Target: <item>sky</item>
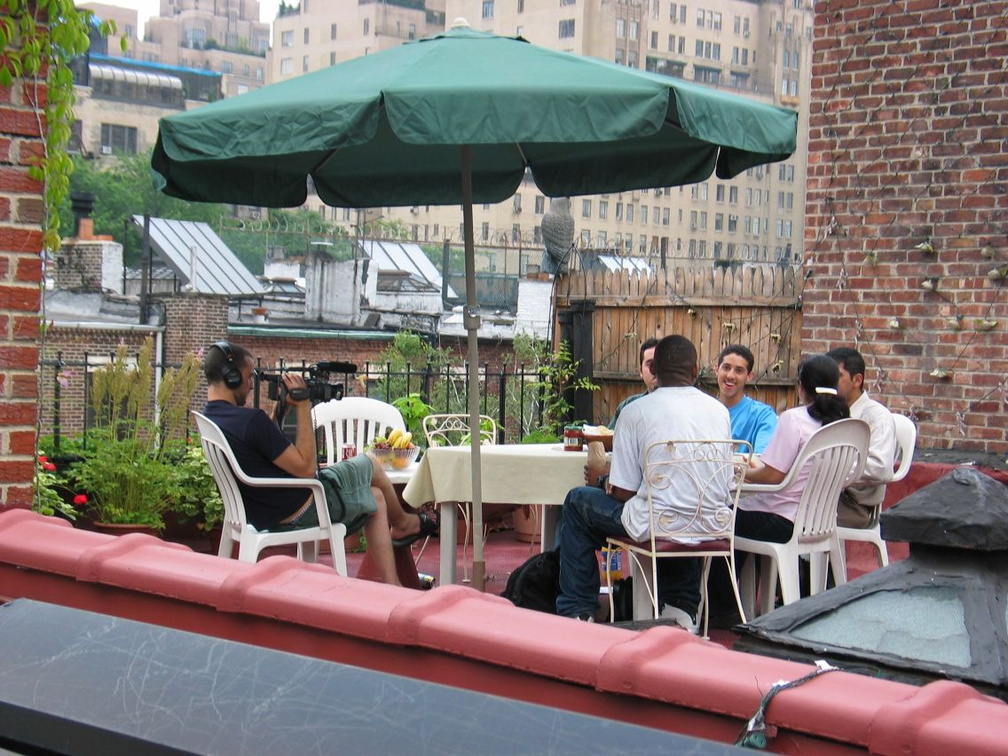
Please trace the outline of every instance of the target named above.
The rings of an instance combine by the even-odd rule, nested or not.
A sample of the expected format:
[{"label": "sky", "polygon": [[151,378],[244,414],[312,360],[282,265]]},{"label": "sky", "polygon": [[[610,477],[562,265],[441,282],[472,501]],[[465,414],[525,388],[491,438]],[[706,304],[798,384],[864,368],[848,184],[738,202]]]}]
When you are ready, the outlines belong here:
[{"label": "sky", "polygon": [[[99,0],[105,4],[137,10],[140,28],[137,33],[142,33],[147,18],[159,16],[160,0]],[[270,24],[275,19],[280,0],[260,0],[260,19]]]}]

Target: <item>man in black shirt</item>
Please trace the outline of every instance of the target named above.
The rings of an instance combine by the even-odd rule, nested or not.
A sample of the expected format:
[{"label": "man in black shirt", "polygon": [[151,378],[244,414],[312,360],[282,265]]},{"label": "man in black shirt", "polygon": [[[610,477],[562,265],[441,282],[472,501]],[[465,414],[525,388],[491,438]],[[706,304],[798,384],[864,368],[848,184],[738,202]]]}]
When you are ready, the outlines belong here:
[{"label": "man in black shirt", "polygon": [[[253,363],[251,353],[241,346],[222,341],[214,344],[206,351],[203,367],[208,383],[208,391],[204,414],[219,426],[226,437],[242,470],[251,477],[314,478],[317,467],[317,452],[310,405],[303,376],[286,372],[282,378],[288,394],[287,403],[294,408],[296,419],[296,438],[293,444],[263,410],[244,406],[252,387]],[[423,513],[419,515],[405,513],[385,472],[366,455],[362,454],[334,466],[340,502],[328,501],[332,521],[345,523],[349,534],[363,529],[379,581],[399,585],[392,547],[407,546],[420,538],[437,532],[437,522]],[[249,523],[260,530],[278,527],[310,527],[317,524],[317,514],[310,495],[302,488],[257,488],[239,484]]]}]

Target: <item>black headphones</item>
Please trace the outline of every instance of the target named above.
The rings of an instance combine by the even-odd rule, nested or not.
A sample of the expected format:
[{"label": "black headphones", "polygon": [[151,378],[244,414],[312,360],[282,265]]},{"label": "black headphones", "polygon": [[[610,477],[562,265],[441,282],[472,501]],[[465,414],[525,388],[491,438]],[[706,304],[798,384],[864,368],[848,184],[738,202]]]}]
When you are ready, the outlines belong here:
[{"label": "black headphones", "polygon": [[221,371],[221,376],[226,387],[230,389],[235,389],[242,385],[244,379],[239,368],[235,365],[235,357],[234,352],[230,344],[226,341],[219,341],[214,344],[225,356],[226,362]]}]

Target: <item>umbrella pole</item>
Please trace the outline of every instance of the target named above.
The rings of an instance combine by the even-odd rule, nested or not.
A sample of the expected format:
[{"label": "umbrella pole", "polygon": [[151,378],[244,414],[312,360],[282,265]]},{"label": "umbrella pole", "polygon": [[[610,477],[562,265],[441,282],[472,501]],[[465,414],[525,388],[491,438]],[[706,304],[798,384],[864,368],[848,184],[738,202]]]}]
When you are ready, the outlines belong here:
[{"label": "umbrella pole", "polygon": [[477,334],[480,323],[476,301],[472,185],[472,157],[470,145],[462,145],[461,150],[461,184],[464,236],[465,263],[466,305],[464,316],[464,324],[467,331],[468,355],[468,405],[470,420],[472,499],[473,513],[472,522],[473,540],[473,587],[481,591],[485,589],[485,563],[484,554],[480,443],[480,407]]}]

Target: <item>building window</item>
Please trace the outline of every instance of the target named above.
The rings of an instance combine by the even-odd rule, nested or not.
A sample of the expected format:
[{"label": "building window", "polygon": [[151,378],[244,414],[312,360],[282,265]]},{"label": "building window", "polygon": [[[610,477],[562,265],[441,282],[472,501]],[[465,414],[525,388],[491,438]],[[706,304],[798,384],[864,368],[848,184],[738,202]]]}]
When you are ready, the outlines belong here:
[{"label": "building window", "polygon": [[592,201],[588,199],[582,199],[582,218],[591,218],[591,211]]},{"label": "building window", "polygon": [[333,23],[330,27],[330,40],[337,40],[337,24]]},{"label": "building window", "polygon": [[629,38],[632,40],[637,40],[639,36],[639,23],[635,20],[631,20],[629,24]]},{"label": "building window", "polygon": [[560,39],[564,39],[573,38],[575,35],[575,19],[566,19],[560,21],[558,35]]},{"label": "building window", "polygon": [[599,219],[607,219],[608,213],[608,201],[604,200],[599,200]]},{"label": "building window", "polygon": [[625,38],[626,32],[625,19],[619,17],[616,21],[616,34],[617,38]]},{"label": "building window", "polygon": [[714,231],[723,231],[724,225],[724,217],[723,213],[716,213],[714,217]]},{"label": "building window", "polygon": [[525,8],[524,6],[525,6],[524,0],[518,0],[517,7],[517,12],[519,13],[523,13]]},{"label": "building window", "polygon": [[627,65],[632,68],[638,68],[638,54],[634,49],[628,52]]},{"label": "building window", "polygon": [[305,55],[302,62],[302,72],[309,72],[309,56]]},{"label": "building window", "polygon": [[292,47],[293,43],[293,30],[288,30],[281,33],[281,47]]},{"label": "building window", "polygon": [[488,222],[483,222],[481,228],[481,240],[485,242],[489,240],[490,234],[490,227]]},{"label": "building window", "polygon": [[513,198],[513,212],[520,213],[522,209],[521,194],[516,193]]},{"label": "building window", "polygon": [[482,7],[482,19],[493,19],[494,15],[494,0],[483,0]]},{"label": "building window", "polygon": [[512,228],[511,241],[514,243],[519,243],[521,240],[521,229],[519,224],[513,224]]},{"label": "building window", "polygon": [[670,226],[670,208],[664,208],[662,214],[662,226]]},{"label": "building window", "polygon": [[101,127],[101,154],[121,153],[136,154],[137,150],[137,129],[133,127],[103,123]]},{"label": "building window", "polygon": [[538,216],[544,214],[545,210],[545,196],[535,196],[535,212]]},{"label": "building window", "polygon": [[283,75],[289,75],[293,73],[293,58],[282,58],[280,64],[280,73]]},{"label": "building window", "polygon": [[366,17],[363,21],[363,36],[370,36],[370,19]]},{"label": "building window", "polygon": [[738,220],[738,216],[734,214],[730,214],[728,217],[728,233],[735,233],[737,230]]},{"label": "building window", "polygon": [[623,202],[617,202],[615,206],[615,220],[619,221],[623,220]]},{"label": "building window", "polygon": [[616,48],[615,53],[614,62],[619,65],[625,65],[625,54],[623,48]]},{"label": "building window", "polygon": [[306,27],[303,30],[303,43],[307,46],[310,42],[310,29]]},{"label": "building window", "polygon": [[329,65],[331,66],[336,65],[337,59],[337,57],[336,52],[330,52],[329,57]]},{"label": "building window", "polygon": [[221,66],[221,72],[227,74],[231,74],[233,70],[233,63],[230,61],[222,61]]},{"label": "building window", "polygon": [[205,40],[205,30],[201,28],[191,28],[186,31],[186,38],[189,47],[198,49],[203,47]]},{"label": "building window", "polygon": [[640,221],[642,225],[646,225],[648,221],[648,212],[649,208],[645,205],[642,205],[640,211]]}]

